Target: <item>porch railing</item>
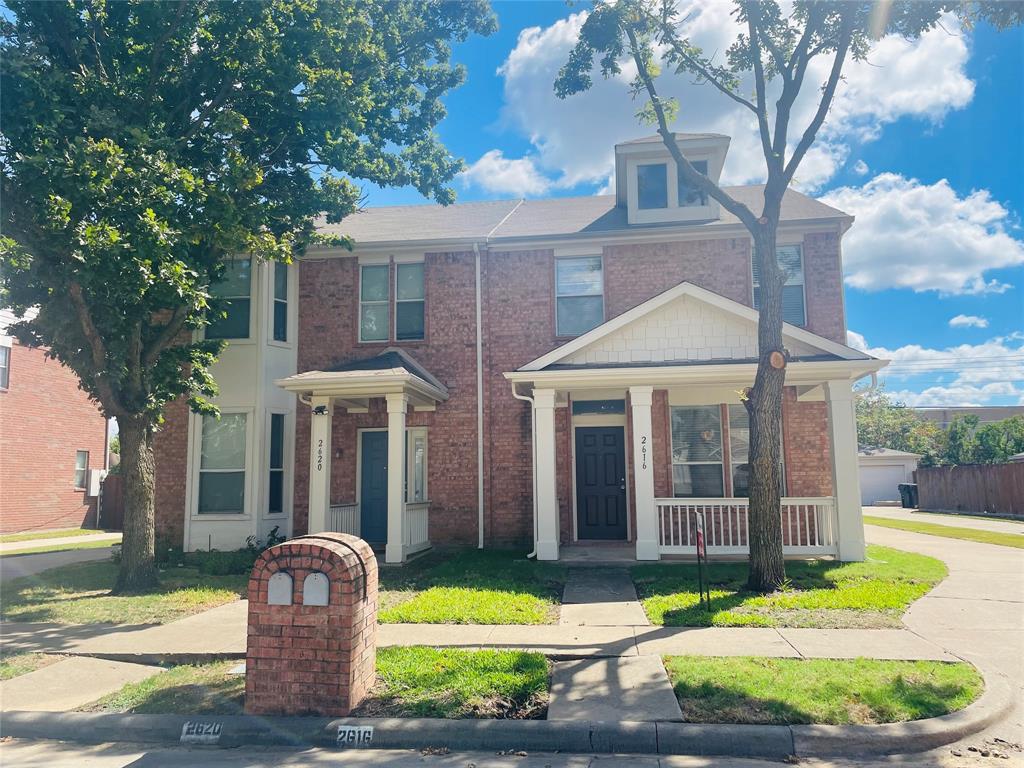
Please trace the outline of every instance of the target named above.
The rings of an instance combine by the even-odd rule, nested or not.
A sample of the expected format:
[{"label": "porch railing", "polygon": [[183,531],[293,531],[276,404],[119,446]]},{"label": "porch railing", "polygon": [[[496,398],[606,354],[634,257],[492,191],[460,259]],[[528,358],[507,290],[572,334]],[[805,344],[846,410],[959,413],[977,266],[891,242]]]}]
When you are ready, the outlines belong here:
[{"label": "porch railing", "polygon": [[328,509],[327,530],[360,536],[360,522],[359,505],[355,503],[348,504],[332,504]]},{"label": "porch railing", "polygon": [[[706,549],[709,555],[744,555],[749,553],[748,500],[741,498],[656,498],[659,522],[659,541],[661,554],[696,554],[696,520],[702,511],[704,516]],[[780,520],[784,555],[838,555],[838,525],[836,520],[834,499],[830,497],[786,497],[781,500]]]},{"label": "porch railing", "polygon": [[[405,504],[404,539],[406,553],[410,554],[429,547],[429,501]],[[327,530],[360,536],[360,507],[356,502],[348,504],[333,504],[329,507],[327,519]]]}]

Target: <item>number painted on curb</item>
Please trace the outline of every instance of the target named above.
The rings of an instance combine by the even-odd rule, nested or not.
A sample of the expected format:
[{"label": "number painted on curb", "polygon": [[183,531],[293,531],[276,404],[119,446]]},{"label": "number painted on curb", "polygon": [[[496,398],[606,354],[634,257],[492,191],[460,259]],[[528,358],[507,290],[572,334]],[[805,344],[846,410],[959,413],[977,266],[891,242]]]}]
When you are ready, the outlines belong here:
[{"label": "number painted on curb", "polygon": [[208,722],[188,721],[184,723],[180,739],[180,743],[185,744],[218,744],[222,730],[222,723],[218,722]]},{"label": "number painted on curb", "polygon": [[336,743],[338,747],[346,748],[367,747],[372,743],[374,727],[370,726],[356,726],[338,725],[337,739]]}]

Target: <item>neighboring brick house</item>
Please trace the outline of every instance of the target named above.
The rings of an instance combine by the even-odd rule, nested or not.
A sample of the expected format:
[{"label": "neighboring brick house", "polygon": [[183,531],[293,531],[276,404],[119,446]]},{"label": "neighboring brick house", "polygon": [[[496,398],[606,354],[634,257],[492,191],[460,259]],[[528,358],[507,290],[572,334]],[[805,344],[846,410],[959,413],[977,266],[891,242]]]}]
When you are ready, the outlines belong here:
[{"label": "neighboring brick house", "polygon": [[[277,527],[288,534],[332,530],[354,533],[383,548],[387,562],[397,562],[430,545],[531,546],[539,559],[555,559],[592,542],[611,542],[643,559],[693,554],[695,521],[704,518],[711,553],[740,556],[746,551],[747,417],[739,397],[756,372],[757,279],[752,267],[750,238],[737,219],[676,180],[675,166],[658,139],[645,139],[616,146],[616,195],[367,209],[324,231],[351,236],[355,249],[314,249],[292,266],[238,260],[232,279],[217,290],[235,303],[211,335],[233,339],[213,371],[220,385],[221,421],[174,408],[158,438],[158,525],[162,536],[187,548],[232,547]],[[846,345],[840,242],[853,218],[791,190],[783,201],[778,256],[787,273],[784,338],[790,355],[784,404],[784,499],[781,517],[787,554],[864,557],[851,384],[885,364]],[[717,182],[729,143],[727,136],[679,135],[684,153]],[[729,188],[730,194],[759,210],[761,186]]]},{"label": "neighboring brick house", "polygon": [[0,533],[6,533],[92,525],[96,523],[97,480],[91,477],[91,470],[106,469],[107,422],[96,406],[79,387],[76,375],[56,360],[47,358],[45,349],[23,346],[5,332],[16,319],[9,310],[0,310]]}]

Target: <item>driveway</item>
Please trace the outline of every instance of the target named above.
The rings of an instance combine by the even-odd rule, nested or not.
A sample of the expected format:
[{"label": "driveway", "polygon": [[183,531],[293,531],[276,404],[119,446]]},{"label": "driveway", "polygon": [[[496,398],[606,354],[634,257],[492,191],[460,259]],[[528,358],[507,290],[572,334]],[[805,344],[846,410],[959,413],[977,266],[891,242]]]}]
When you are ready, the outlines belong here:
[{"label": "driveway", "polygon": [[105,560],[110,558],[113,550],[112,546],[103,548],[86,549],[30,554],[11,554],[0,557],[0,581],[7,581],[26,576],[35,575],[49,569],[84,562]]}]

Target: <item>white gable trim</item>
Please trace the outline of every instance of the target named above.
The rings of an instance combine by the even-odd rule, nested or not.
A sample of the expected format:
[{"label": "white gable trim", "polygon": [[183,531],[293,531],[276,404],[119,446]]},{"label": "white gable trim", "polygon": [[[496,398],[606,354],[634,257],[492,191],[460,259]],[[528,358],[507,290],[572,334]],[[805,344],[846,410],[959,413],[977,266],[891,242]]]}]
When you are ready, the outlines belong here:
[{"label": "white gable trim", "polygon": [[[593,343],[679,298],[687,296],[755,324],[758,322],[758,311],[691,283],[685,281],[627,311],[521,367],[519,371],[537,371],[563,360]],[[794,325],[783,323],[783,335],[845,360],[868,360],[869,356],[850,347],[837,343]]]}]

